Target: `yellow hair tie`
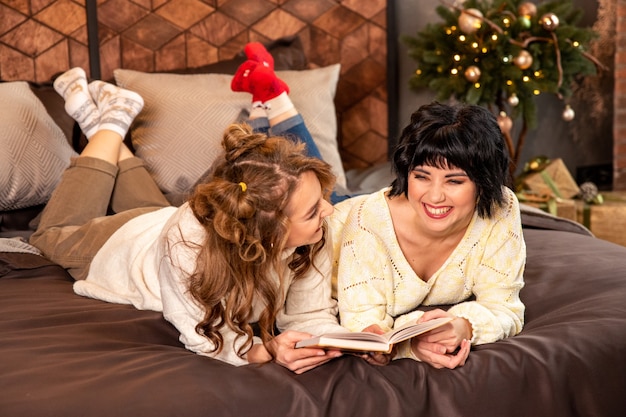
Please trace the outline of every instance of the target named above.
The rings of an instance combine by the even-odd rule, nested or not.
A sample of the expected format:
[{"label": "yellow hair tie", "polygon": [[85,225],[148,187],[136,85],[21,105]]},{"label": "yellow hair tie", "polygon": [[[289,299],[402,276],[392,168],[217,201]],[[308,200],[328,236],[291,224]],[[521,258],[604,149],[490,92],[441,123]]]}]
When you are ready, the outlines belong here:
[{"label": "yellow hair tie", "polygon": [[239,182],[239,184],[238,184],[240,187],[242,191],[242,192],[246,192],[247,188],[247,186],[245,182]]}]

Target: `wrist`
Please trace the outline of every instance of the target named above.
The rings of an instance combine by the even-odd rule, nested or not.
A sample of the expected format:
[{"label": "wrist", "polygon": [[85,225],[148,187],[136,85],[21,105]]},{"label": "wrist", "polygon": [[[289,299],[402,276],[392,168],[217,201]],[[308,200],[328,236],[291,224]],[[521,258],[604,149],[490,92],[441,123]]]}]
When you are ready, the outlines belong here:
[{"label": "wrist", "polygon": [[249,363],[264,363],[269,362],[273,360],[272,356],[262,343],[258,343],[253,345],[247,353],[246,357]]},{"label": "wrist", "polygon": [[465,336],[464,338],[468,340],[472,340],[473,334],[473,327],[471,323],[467,318],[461,317],[461,318],[463,321],[464,326],[465,330]]}]

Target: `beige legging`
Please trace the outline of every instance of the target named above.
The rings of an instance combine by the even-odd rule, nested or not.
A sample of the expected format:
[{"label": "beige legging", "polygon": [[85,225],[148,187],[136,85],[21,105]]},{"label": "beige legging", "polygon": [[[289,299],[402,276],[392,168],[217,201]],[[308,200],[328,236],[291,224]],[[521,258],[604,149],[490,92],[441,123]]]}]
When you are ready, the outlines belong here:
[{"label": "beige legging", "polygon": [[85,279],[93,257],[113,233],[129,220],[138,216],[170,205],[144,166],[143,161],[135,157],[123,160],[116,166],[99,159],[85,156],[81,156],[73,159],[43,211],[38,228],[30,238],[30,243],[41,250],[46,257],[62,266],[76,279]]}]

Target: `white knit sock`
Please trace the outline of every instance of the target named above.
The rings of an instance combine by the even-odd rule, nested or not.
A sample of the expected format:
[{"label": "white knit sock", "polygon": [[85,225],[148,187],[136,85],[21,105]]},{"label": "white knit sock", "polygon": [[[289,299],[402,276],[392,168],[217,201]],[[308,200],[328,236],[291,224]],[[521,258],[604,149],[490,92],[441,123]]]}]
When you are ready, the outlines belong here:
[{"label": "white knit sock", "polygon": [[105,129],[113,131],[125,137],[134,119],[142,109],[144,104],[143,98],[135,92],[118,87],[112,84],[97,80],[89,83],[89,91],[96,103],[101,114],[99,129]]},{"label": "white knit sock", "polygon": [[53,84],[55,91],[65,99],[65,110],[73,119],[77,121],[82,131],[88,139],[97,132],[101,115],[88,90],[86,75],[83,69],[79,67],[75,67],[64,73],[55,80]]},{"label": "white knit sock", "polygon": [[249,119],[267,118],[267,112],[265,106],[259,101],[252,103],[251,108],[249,115]]},{"label": "white knit sock", "polygon": [[274,118],[294,108],[295,107],[290,98],[287,92],[284,92],[279,95],[263,103],[265,107],[267,114],[268,119],[272,120]]}]

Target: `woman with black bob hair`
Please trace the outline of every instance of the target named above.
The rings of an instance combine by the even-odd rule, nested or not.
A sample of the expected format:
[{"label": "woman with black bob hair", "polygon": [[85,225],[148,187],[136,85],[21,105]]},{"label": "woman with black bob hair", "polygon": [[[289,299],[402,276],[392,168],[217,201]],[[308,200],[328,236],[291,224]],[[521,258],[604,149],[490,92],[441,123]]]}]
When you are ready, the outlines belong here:
[{"label": "woman with black bob hair", "polygon": [[390,186],[372,194],[355,197],[336,205],[331,221],[335,262],[336,283],[341,325],[353,331],[385,332],[411,322],[421,322],[440,317],[452,317],[452,321],[444,326],[397,345],[391,354],[363,355],[372,364],[387,364],[391,359],[412,358],[439,368],[455,368],[466,364],[472,345],[494,342],[519,333],[523,325],[525,308],[518,295],[522,287],[526,253],[522,232],[518,200],[510,187],[509,159],[502,134],[495,118],[487,109],[474,105],[448,105],[435,102],[418,108],[403,131],[392,160],[395,177]]},{"label": "woman with black bob hair", "polygon": [[476,209],[481,217],[490,217],[494,206],[502,206],[506,201],[502,185],[511,186],[512,182],[509,169],[510,160],[498,125],[493,116],[486,108],[479,106],[448,106],[434,103],[423,107],[412,115],[410,123],[403,130],[400,141],[393,154],[393,166],[396,177],[389,192],[390,197],[407,194],[409,175],[415,166],[425,165],[440,168],[450,165],[463,170],[476,186],[478,200]]}]

